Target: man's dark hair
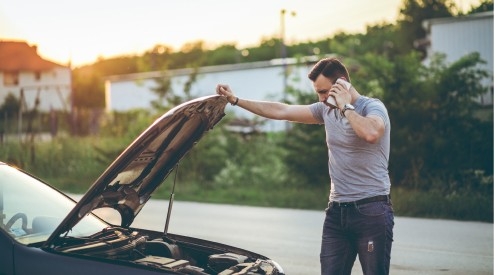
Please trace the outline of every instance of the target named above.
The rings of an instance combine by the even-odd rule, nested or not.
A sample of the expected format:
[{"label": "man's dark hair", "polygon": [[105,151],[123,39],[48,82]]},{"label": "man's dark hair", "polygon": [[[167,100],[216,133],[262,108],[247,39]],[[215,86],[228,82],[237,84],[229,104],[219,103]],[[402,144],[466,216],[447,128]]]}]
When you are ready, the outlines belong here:
[{"label": "man's dark hair", "polygon": [[314,82],[320,74],[328,78],[334,82],[339,78],[344,77],[350,83],[350,79],[349,74],[346,67],[342,63],[341,61],[336,58],[324,58],[317,62],[311,70],[308,75],[309,79]]}]

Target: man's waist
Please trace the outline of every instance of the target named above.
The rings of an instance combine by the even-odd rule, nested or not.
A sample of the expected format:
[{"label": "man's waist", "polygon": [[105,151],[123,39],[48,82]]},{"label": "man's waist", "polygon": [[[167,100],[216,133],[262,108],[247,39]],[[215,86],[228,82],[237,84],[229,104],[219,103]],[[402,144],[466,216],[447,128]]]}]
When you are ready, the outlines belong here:
[{"label": "man's waist", "polygon": [[373,202],[386,201],[390,201],[391,198],[390,195],[378,195],[376,196],[370,197],[354,201],[344,202],[333,201],[329,202],[329,206],[346,207],[351,206],[355,206]]}]

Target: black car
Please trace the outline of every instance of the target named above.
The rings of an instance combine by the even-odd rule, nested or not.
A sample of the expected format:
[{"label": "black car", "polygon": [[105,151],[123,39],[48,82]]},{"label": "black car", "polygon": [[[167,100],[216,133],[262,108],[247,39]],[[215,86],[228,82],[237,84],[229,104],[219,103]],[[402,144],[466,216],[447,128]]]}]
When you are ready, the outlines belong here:
[{"label": "black car", "polygon": [[[12,166],[0,162],[0,274],[200,274],[285,274],[277,263],[266,257],[246,250],[210,241],[168,233],[168,224],[174,199],[171,195],[164,232],[160,232],[131,227],[136,216],[150,198],[153,192],[171,173],[185,155],[204,134],[215,126],[225,114],[224,110],[227,102],[222,96],[207,96],[187,102],[176,107],[155,121],[152,125],[133,141],[93,184],[77,203],[71,198],[35,177]],[[92,212],[101,208],[113,208],[120,216],[121,225],[115,225],[105,221]]]}]

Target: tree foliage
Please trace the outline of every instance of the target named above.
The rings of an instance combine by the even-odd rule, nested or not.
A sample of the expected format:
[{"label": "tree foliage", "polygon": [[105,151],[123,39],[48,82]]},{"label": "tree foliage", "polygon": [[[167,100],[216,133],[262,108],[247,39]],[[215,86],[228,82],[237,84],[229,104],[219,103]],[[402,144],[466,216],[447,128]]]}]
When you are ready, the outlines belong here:
[{"label": "tree foliage", "polygon": [[384,100],[388,107],[393,128],[392,135],[392,147],[390,169],[392,176],[401,183],[426,188],[427,179],[432,178],[442,179],[446,185],[463,182],[462,178],[477,171],[482,171],[486,175],[493,175],[493,156],[489,154],[482,154],[478,152],[493,152],[493,120],[481,120],[474,111],[482,108],[476,99],[483,93],[487,92],[486,87],[481,86],[481,79],[487,76],[487,72],[480,69],[478,65],[483,63],[478,54],[470,54],[452,64],[446,64],[441,57],[428,67],[423,66],[414,56],[404,56],[394,62],[389,71],[391,78],[384,78],[383,86],[385,91]]},{"label": "tree foliage", "polygon": [[428,73],[425,77],[426,87],[431,92],[427,93],[429,106],[423,110],[427,115],[422,128],[425,152],[423,156],[426,175],[431,177],[432,175],[445,177],[447,182],[458,184],[466,182],[462,179],[466,173],[474,171],[483,171],[488,175],[493,175],[493,154],[480,154],[480,152],[493,152],[493,119],[486,121],[477,117],[475,111],[483,108],[477,100],[483,94],[489,91],[481,85],[483,79],[489,76],[486,70],[480,69],[478,65],[484,63],[477,52],[466,56],[451,64],[445,64],[441,57],[430,66]]},{"label": "tree foliage", "polygon": [[493,11],[493,0],[484,0],[477,6],[472,6],[470,11],[467,12],[467,14],[472,14],[482,12]]},{"label": "tree foliage", "polygon": [[21,104],[20,100],[11,93],[8,93],[3,103],[0,107],[0,115],[4,118],[12,117],[16,116],[21,108]]},{"label": "tree foliage", "polygon": [[[333,53],[341,57],[350,70],[352,84],[361,94],[381,99],[387,107],[392,125],[389,170],[393,186],[394,196],[402,199],[394,201],[394,208],[403,215],[472,219],[493,222],[493,106],[482,106],[477,99],[487,88],[480,85],[488,73],[479,67],[485,62],[474,52],[452,63],[446,63],[442,56],[433,57],[431,64],[423,64],[424,53],[413,44],[425,37],[421,24],[424,19],[455,16],[460,14],[450,0],[404,0],[399,19],[395,24],[384,23],[368,26],[365,33],[341,33],[316,41],[287,45],[287,57],[295,57]],[[16,143],[0,147],[4,159],[63,182],[81,191],[80,181],[66,181],[72,175],[97,176],[122,150],[158,116],[175,105],[192,98],[191,89],[197,77],[197,68],[204,66],[263,61],[281,57],[281,41],[277,38],[263,38],[258,46],[239,48],[231,42],[209,50],[202,41],[190,42],[177,51],[166,45],[155,45],[141,55],[118,56],[106,59],[100,58],[94,63],[73,70],[73,101],[78,120],[76,134],[87,135],[90,131],[91,110],[104,108],[104,79],[111,75],[157,71],[164,72],[162,77],[157,79],[154,90],[158,96],[153,109],[115,112],[98,121],[101,128],[97,140],[108,140],[103,143],[95,143],[71,138],[58,140],[37,151],[38,155],[49,156],[31,163],[33,148]],[[328,190],[329,179],[327,150],[323,125],[293,124],[286,133],[257,133],[249,135],[230,132],[226,126],[234,115],[228,114],[183,160],[178,176],[185,185],[189,184],[197,198],[217,194],[228,197],[226,201],[240,203],[249,196],[268,201],[270,206],[298,207],[300,196],[312,200]],[[194,68],[180,91],[173,91],[167,70]],[[309,104],[316,100],[315,92],[289,89],[288,103]],[[17,116],[22,103],[12,95],[8,95],[0,110],[7,119]],[[479,6],[473,7],[466,14],[493,10],[493,0],[485,0]],[[0,130],[17,128],[17,123],[2,123]],[[42,116],[36,112],[30,112],[27,117]],[[303,193],[309,190],[317,190],[318,196],[313,192]]]},{"label": "tree foliage", "polygon": [[[287,166],[289,175],[292,180],[300,183],[312,185],[326,185],[330,182],[328,170],[328,155],[327,151],[324,126],[320,125],[292,124],[290,129],[285,137],[281,146],[283,146],[287,152],[284,158],[284,162]],[[315,102],[316,96],[313,92],[301,91],[290,88],[288,91],[291,99],[288,103],[301,104],[310,104]]]},{"label": "tree foliage", "polygon": [[[475,54],[470,54],[451,64],[447,64],[439,55],[432,64],[422,64],[424,52],[414,47],[415,43],[426,36],[421,23],[426,19],[455,16],[459,13],[452,0],[404,0],[397,24],[385,23],[369,26],[364,34],[338,33],[329,38],[286,46],[288,56],[293,57],[331,53],[342,56],[351,73],[351,81],[361,94],[380,98],[387,106],[392,126],[392,142],[389,171],[394,184],[425,189],[431,188],[436,181],[444,189],[473,186],[491,180],[493,189],[493,155],[479,152],[493,152],[493,118],[480,119],[479,110],[493,114],[493,109],[483,110],[476,98],[485,91],[480,80],[488,75],[478,66],[484,62]],[[206,147],[199,146],[201,153],[223,161],[213,163],[200,159],[190,160],[200,180],[222,182],[235,179],[244,182],[259,182],[263,172],[267,181],[276,181],[274,174],[288,181],[315,185],[328,184],[327,154],[323,126],[295,124],[284,138],[264,145],[283,148],[283,152],[250,142],[226,132],[221,136],[212,135],[212,140]],[[86,107],[101,107],[104,76],[116,74],[155,71],[268,60],[281,57],[281,41],[277,38],[264,38],[258,46],[240,49],[234,44],[230,43],[208,50],[202,41],[188,43],[176,52],[166,45],[156,45],[141,56],[127,56],[98,61],[94,64],[74,70],[75,104]],[[172,91],[169,78],[158,79],[155,89],[163,100],[156,103],[157,109],[170,107],[190,98],[189,91],[197,76],[193,72],[184,87],[185,94]],[[314,102],[316,98],[312,91],[302,91],[290,90],[291,102],[301,104]],[[473,7],[468,13],[479,11],[493,10],[493,1],[484,1],[477,7]],[[260,165],[260,155],[249,156],[255,150],[263,150],[263,164],[277,168],[271,173]],[[265,137],[252,138],[262,144]],[[228,164],[223,159],[231,159]],[[248,143],[250,147],[242,146]]]}]

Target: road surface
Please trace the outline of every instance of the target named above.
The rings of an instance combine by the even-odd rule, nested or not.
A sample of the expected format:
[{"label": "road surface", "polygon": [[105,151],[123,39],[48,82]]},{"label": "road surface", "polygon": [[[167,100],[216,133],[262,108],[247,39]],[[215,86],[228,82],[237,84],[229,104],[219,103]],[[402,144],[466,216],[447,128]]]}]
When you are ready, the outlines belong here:
[{"label": "road surface", "polygon": [[[169,232],[211,240],[250,250],[274,259],[282,266],[288,275],[308,275],[319,274],[319,255],[321,231],[324,217],[323,211],[253,207],[176,201],[173,205],[172,217],[169,226]],[[416,274],[428,275],[447,274],[451,275],[478,274],[493,274],[493,251],[494,245],[493,232],[493,223],[471,222],[400,217],[395,217],[394,239],[391,263],[391,274],[403,275]],[[168,200],[150,200],[131,226],[163,231],[167,212]],[[121,221],[110,218],[109,211],[99,212],[99,215],[117,224]],[[362,274],[358,260],[356,261],[352,274]]]}]

